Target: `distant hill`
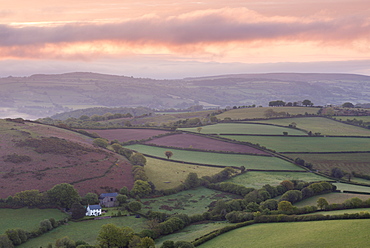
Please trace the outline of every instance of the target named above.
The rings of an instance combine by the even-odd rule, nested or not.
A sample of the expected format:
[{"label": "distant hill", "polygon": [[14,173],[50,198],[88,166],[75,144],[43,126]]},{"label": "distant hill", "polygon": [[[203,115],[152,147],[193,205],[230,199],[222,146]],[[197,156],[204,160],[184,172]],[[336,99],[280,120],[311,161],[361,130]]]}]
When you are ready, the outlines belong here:
[{"label": "distant hill", "polygon": [[53,75],[33,75],[29,77],[14,77],[0,78],[0,118],[25,114],[29,118],[34,118],[50,116],[59,113],[79,109],[97,107],[135,107],[139,106],[158,109],[180,108],[184,109],[194,105],[202,105],[206,107],[217,107],[255,105],[267,106],[268,102],[274,100],[283,100],[287,102],[301,101],[308,98],[316,105],[334,104],[339,105],[347,101],[357,104],[370,103],[370,76],[347,74],[297,73],[238,74],[232,75],[222,75],[207,77],[188,78],[176,80],[159,80],[81,72],[70,73]]}]

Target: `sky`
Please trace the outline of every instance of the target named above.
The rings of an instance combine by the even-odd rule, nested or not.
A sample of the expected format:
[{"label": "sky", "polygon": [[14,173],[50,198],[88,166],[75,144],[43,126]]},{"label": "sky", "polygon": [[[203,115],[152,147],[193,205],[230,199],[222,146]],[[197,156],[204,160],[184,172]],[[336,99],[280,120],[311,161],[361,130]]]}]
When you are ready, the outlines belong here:
[{"label": "sky", "polygon": [[154,1],[100,0],[0,0],[0,77],[13,76],[27,76],[40,73],[51,74],[79,71],[103,73],[128,76],[166,79],[239,73],[288,72],[352,73],[370,75],[370,0],[271,0],[267,1],[245,0],[197,0],[158,0]]}]

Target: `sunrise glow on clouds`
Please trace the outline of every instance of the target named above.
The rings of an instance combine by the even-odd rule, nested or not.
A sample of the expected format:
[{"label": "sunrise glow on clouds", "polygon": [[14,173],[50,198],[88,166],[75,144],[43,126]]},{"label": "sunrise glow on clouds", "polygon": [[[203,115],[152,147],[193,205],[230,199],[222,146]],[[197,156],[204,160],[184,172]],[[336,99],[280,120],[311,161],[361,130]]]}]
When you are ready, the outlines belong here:
[{"label": "sunrise glow on clouds", "polygon": [[[89,68],[103,72],[109,63],[113,66],[130,64],[130,68],[116,72],[116,74],[136,73],[134,64],[154,70],[162,72],[164,78],[167,70],[178,70],[186,63],[187,69],[192,62],[195,67],[204,66],[205,71],[210,75],[212,67],[206,68],[211,64],[216,64],[219,70],[222,64],[235,63],[239,65],[238,70],[243,70],[243,65],[282,63],[346,62],[351,61],[362,65],[344,72],[354,72],[370,74],[364,66],[370,59],[370,4],[367,0],[357,1],[301,1],[226,1],[190,1],[107,1],[103,3],[99,1],[34,1],[28,2],[15,0],[0,5],[0,66],[15,66],[17,61],[24,66],[32,62],[36,65],[53,62],[60,67],[60,72],[68,69],[67,63],[80,64],[83,71]],[[37,67],[22,66],[27,74],[33,69],[37,74]],[[242,74],[254,71],[234,71]],[[12,73],[11,69],[5,68],[5,73]],[[164,62],[168,66],[159,69]],[[265,72],[270,69],[266,65]],[[50,72],[58,72],[56,68]],[[223,71],[213,73],[218,74]]]}]

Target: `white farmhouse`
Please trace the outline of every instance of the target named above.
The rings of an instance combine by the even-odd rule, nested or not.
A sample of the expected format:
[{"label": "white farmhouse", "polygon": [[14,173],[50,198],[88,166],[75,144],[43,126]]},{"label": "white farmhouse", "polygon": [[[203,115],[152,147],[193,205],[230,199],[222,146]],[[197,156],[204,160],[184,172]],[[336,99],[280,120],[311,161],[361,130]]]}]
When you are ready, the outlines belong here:
[{"label": "white farmhouse", "polygon": [[100,216],[101,214],[102,209],[100,205],[89,205],[86,210],[86,216]]}]

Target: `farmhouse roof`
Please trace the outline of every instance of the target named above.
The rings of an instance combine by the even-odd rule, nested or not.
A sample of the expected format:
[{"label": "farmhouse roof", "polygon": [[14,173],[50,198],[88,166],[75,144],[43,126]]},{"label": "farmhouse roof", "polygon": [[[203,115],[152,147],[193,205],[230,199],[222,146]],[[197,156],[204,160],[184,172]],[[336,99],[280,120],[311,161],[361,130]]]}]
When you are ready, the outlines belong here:
[{"label": "farmhouse roof", "polygon": [[100,196],[100,198],[111,197],[117,197],[118,195],[118,193],[116,192],[114,193],[102,193]]},{"label": "farmhouse roof", "polygon": [[90,210],[96,210],[101,209],[101,206],[99,205],[90,205],[88,206]]}]

